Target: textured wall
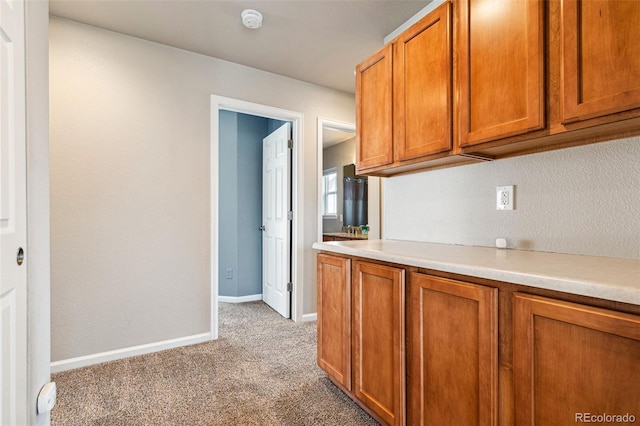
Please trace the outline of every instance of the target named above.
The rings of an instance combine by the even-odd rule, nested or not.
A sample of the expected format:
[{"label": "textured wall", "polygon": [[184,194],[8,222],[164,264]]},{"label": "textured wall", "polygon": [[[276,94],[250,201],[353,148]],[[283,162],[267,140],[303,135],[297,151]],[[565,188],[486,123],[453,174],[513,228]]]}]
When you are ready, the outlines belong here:
[{"label": "textured wall", "polygon": [[303,211],[298,213],[304,246],[297,252],[304,269],[302,314],[315,313],[315,254],[311,247],[317,236],[317,116],[350,122],[354,121],[354,96],[246,67],[53,17],[50,23],[51,143],[51,269],[52,361],[208,332],[210,325],[210,174],[218,165],[210,165],[210,101],[213,94],[304,113],[301,175]]},{"label": "textured wall", "polygon": [[[390,178],[384,181],[384,228],[386,238],[484,246],[494,246],[496,236],[508,238],[510,247],[530,250],[633,258],[640,258],[640,137],[627,139],[459,167]],[[516,211],[497,211],[495,207],[495,186],[516,185]]]}]

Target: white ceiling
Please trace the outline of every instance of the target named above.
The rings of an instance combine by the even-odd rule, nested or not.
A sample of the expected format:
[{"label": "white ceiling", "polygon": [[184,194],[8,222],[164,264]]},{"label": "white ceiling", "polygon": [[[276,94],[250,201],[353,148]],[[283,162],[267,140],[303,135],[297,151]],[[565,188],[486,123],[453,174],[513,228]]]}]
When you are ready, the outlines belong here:
[{"label": "white ceiling", "polygon": [[[384,38],[427,5],[432,0],[279,0],[97,0],[50,0],[50,14],[57,16],[240,64],[351,93],[355,92],[354,66],[382,47]],[[256,30],[246,29],[241,22],[240,13],[247,8],[259,10],[264,16],[263,28]]]},{"label": "white ceiling", "polygon": [[333,127],[323,127],[323,149],[333,146],[346,141],[355,137],[355,132],[332,128]]}]

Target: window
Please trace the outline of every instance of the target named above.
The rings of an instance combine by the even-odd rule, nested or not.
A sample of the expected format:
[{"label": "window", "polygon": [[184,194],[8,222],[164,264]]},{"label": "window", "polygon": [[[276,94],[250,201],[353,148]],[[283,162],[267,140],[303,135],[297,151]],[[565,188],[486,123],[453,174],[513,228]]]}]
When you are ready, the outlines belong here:
[{"label": "window", "polygon": [[326,217],[337,218],[337,168],[332,168],[323,171],[323,186],[322,190],[323,198],[323,216]]}]

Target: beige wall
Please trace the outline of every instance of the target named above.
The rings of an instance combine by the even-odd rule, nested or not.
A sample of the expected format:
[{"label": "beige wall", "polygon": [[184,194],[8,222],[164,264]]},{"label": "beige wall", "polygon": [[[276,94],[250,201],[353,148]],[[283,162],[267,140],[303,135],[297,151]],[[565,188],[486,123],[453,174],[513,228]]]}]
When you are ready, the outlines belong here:
[{"label": "beige wall", "polygon": [[[506,237],[510,247],[529,250],[633,258],[640,258],[640,137],[626,139],[478,164],[391,178],[385,181],[384,214],[384,230],[388,239],[402,239],[483,246],[494,246],[496,237]],[[496,211],[496,186],[516,185],[516,211]]]},{"label": "beige wall", "polygon": [[304,219],[304,246],[299,254],[304,261],[303,314],[315,313],[315,257],[311,245],[317,234],[317,159],[316,122],[318,116],[349,122],[354,120],[354,96],[223,61],[55,18],[50,21],[51,137],[52,361],[209,332],[210,264],[210,199],[209,192],[210,96],[214,94],[304,113],[302,181],[305,210],[297,216]]}]

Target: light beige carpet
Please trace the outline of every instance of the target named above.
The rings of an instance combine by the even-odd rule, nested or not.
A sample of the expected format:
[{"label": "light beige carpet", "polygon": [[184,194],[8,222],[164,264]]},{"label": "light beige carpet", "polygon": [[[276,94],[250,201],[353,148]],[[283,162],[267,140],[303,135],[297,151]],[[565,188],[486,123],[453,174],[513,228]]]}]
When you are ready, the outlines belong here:
[{"label": "light beige carpet", "polygon": [[261,301],[241,304],[220,304],[220,340],[63,372],[52,376],[58,387],[57,404],[52,413],[52,425],[350,425],[378,425],[375,421],[333,385],[316,365],[316,323],[296,323],[282,318]]}]

